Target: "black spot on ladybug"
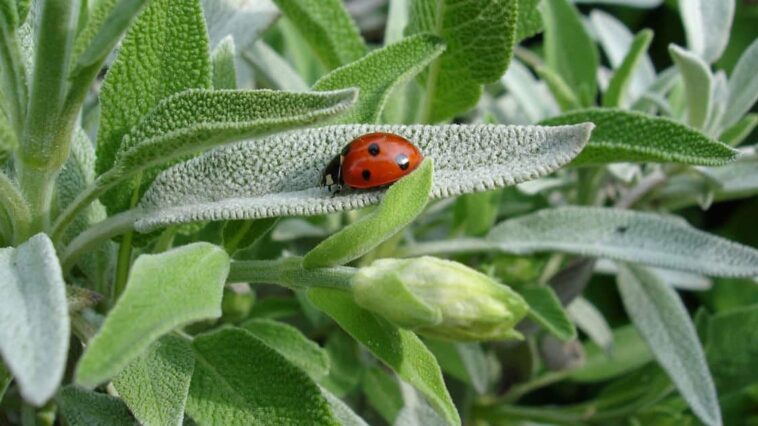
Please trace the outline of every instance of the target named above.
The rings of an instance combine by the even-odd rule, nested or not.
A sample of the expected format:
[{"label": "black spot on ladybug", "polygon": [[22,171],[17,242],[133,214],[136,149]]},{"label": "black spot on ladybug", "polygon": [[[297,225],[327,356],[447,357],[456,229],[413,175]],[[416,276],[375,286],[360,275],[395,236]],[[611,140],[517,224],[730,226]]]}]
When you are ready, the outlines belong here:
[{"label": "black spot on ladybug", "polygon": [[374,143],[373,143],[369,145],[368,150],[369,154],[372,156],[377,156],[380,152],[380,148],[378,144]]},{"label": "black spot on ladybug", "polygon": [[371,177],[371,173],[369,170],[365,169],[362,172],[362,176],[365,181],[369,181]]},{"label": "black spot on ladybug", "polygon": [[400,153],[395,157],[395,161],[400,168],[402,170],[406,170],[408,169],[410,164],[408,156],[402,153]]}]

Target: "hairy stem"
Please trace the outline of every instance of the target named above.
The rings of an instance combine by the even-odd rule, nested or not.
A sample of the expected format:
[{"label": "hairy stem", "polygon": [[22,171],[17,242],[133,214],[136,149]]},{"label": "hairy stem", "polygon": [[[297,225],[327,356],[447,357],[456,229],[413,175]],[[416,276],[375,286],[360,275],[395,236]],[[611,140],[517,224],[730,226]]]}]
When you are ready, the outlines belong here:
[{"label": "hairy stem", "polygon": [[31,213],[27,204],[23,197],[11,180],[4,174],[0,171],[0,207],[3,207],[8,218],[13,232],[12,236],[7,234],[5,238],[12,238],[14,243],[19,244],[29,237],[28,231],[31,221]]},{"label": "hairy stem", "polygon": [[292,289],[306,289],[312,287],[323,287],[345,289],[350,289],[352,278],[357,268],[338,266],[338,267],[306,269],[302,267],[302,257],[292,257],[273,261],[264,260],[242,261],[232,261],[228,282],[241,282],[277,284]]}]

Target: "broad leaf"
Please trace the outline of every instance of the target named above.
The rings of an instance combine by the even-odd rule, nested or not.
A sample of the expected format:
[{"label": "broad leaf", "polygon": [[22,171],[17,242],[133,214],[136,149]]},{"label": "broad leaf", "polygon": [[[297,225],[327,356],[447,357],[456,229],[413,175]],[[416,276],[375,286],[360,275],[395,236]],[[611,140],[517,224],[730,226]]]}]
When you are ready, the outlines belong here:
[{"label": "broad leaf", "polygon": [[754,367],[758,361],[758,353],[755,346],[758,330],[758,306],[753,305],[748,307],[717,314],[709,319],[707,327],[707,336],[706,355],[718,389],[722,395],[753,385],[758,381],[758,372]]},{"label": "broad leaf", "polygon": [[411,223],[423,210],[427,203],[432,185],[432,176],[433,168],[432,161],[427,159],[413,172],[390,187],[378,208],[354,223],[347,226],[321,243],[306,254],[303,260],[303,267],[310,268],[333,266],[345,264],[367,253]]},{"label": "broad leaf", "polygon": [[308,291],[309,298],[315,305],[333,318],[350,334],[357,340],[362,343],[378,358],[384,362],[406,381],[420,391],[439,414],[450,424],[460,424],[460,418],[446,388],[436,360],[414,333],[395,327],[385,320],[357,306],[349,294],[339,290],[318,288],[314,288]]},{"label": "broad leaf", "polygon": [[118,398],[102,393],[98,393],[70,385],[63,388],[57,400],[60,405],[61,412],[67,423],[72,426],[109,425],[118,426],[134,426],[138,424],[131,415],[126,405]]},{"label": "broad leaf", "polygon": [[444,50],[444,45],[439,38],[428,34],[423,34],[418,36],[408,37],[398,42],[372,52],[361,59],[337,69],[318,80],[313,86],[314,90],[331,90],[355,87],[359,88],[359,97],[353,109],[339,118],[339,122],[346,123],[374,123],[378,121],[385,103],[393,89],[421,71]]},{"label": "broad leaf", "polygon": [[592,342],[585,345],[586,360],[583,366],[572,371],[569,376],[571,380],[579,382],[601,382],[630,372],[653,360],[653,356],[645,342],[633,326],[628,325],[613,330],[613,345],[610,351]]},{"label": "broad leaf", "polygon": [[23,399],[36,406],[41,406],[55,393],[63,376],[69,345],[69,319],[63,275],[52,243],[46,234],[38,234],[16,248],[0,248],[0,335],[0,353],[8,369],[13,374]]},{"label": "broad leaf", "polygon": [[712,101],[711,97],[712,93],[713,77],[708,64],[694,54],[673,44],[669,46],[669,52],[683,80],[687,103],[687,107],[688,123],[693,127],[703,129],[707,121]]},{"label": "broad leaf", "polygon": [[643,268],[631,265],[621,267],[618,277],[618,285],[625,308],[635,326],[643,337],[656,358],[677,387],[682,397],[702,422],[708,425],[722,425],[721,414],[714,384],[706,362],[704,353],[688,313],[677,293]]},{"label": "broad leaf", "polygon": [[76,373],[76,382],[85,386],[93,387],[115,376],[159,337],[178,327],[197,320],[220,317],[223,285],[229,270],[229,258],[222,249],[207,243],[196,243],[155,255],[142,255],[134,263],[131,269],[126,289],[106,318],[97,335],[92,339],[80,361]]},{"label": "broad leaf", "polygon": [[269,347],[278,352],[294,365],[300,368],[314,380],[318,380],[328,374],[330,366],[328,355],[319,345],[309,339],[296,328],[285,323],[266,319],[250,319],[240,326],[255,336]]},{"label": "broad leaf", "polygon": [[556,251],[587,256],[600,257],[716,276],[758,276],[758,250],[697,230],[680,219],[655,214],[604,208],[582,207],[562,207],[542,210],[536,213],[505,221],[496,226],[487,237],[489,243],[503,251],[519,254],[548,251]]},{"label": "broad leaf", "polygon": [[464,0],[412,0],[406,34],[431,33],[442,38],[446,45],[446,50],[420,78],[425,88],[425,97],[418,121],[422,123],[433,123],[446,120],[475,106],[482,92],[482,85],[497,80],[507,69],[515,42],[518,17],[518,0],[483,0],[476,2]]},{"label": "broad leaf", "polygon": [[327,68],[332,69],[355,61],[364,56],[367,50],[359,31],[349,14],[340,0],[273,0],[279,8],[295,25]]},{"label": "broad leaf", "polygon": [[634,71],[640,66],[642,59],[645,55],[653,36],[652,30],[644,30],[637,34],[629,47],[629,51],[621,64],[616,70],[610,82],[607,90],[603,98],[603,105],[609,107],[614,107],[628,104],[625,100],[628,87],[631,83]]},{"label": "broad leaf", "polygon": [[611,109],[587,109],[544,120],[541,124],[550,125],[559,125],[587,122],[593,122],[597,126],[593,132],[590,142],[580,155],[571,164],[575,166],[604,164],[616,162],[671,162],[702,165],[723,165],[737,158],[737,151],[717,141],[710,139],[698,131],[669,119],[636,112]]},{"label": "broad leaf", "polygon": [[569,341],[575,339],[577,335],[574,325],[570,320],[560,301],[550,287],[544,286],[530,286],[517,289],[519,293],[524,298],[529,306],[529,318],[535,321],[551,334],[563,341]]},{"label": "broad leaf", "polygon": [[689,49],[709,63],[713,63],[720,58],[728,43],[735,10],[735,0],[678,0],[679,7],[687,39]]},{"label": "broad leaf", "polygon": [[181,425],[184,417],[184,410],[194,367],[194,357],[190,343],[187,339],[173,335],[166,335],[149,346],[145,352],[129,364],[114,380],[113,384],[121,398],[142,424]]},{"label": "broad leaf", "polygon": [[315,215],[363,207],[380,202],[384,191],[348,191],[333,198],[324,188],[318,187],[322,170],[331,158],[348,142],[362,134],[379,131],[391,132],[408,138],[435,164],[431,197],[437,198],[493,189],[518,183],[550,173],[570,161],[585,144],[591,130],[591,125],[547,128],[487,125],[447,126],[350,125],[324,127],[278,135],[221,148],[168,170],[158,177],[141,202],[146,211],[145,216],[135,224],[138,230],[147,231],[166,224],[205,220],[243,219],[289,215]]},{"label": "broad leaf", "polygon": [[733,71],[729,81],[729,100],[723,123],[723,127],[729,127],[738,122],[745,113],[749,111],[758,99],[758,76],[755,72],[758,67],[758,38],[750,44],[750,45],[743,53]]},{"label": "broad leaf", "polygon": [[280,354],[246,331],[238,328],[223,328],[214,332],[196,337],[193,342],[196,360],[186,411],[198,424],[317,424],[334,425],[338,424],[325,397],[307,375],[288,361]]}]

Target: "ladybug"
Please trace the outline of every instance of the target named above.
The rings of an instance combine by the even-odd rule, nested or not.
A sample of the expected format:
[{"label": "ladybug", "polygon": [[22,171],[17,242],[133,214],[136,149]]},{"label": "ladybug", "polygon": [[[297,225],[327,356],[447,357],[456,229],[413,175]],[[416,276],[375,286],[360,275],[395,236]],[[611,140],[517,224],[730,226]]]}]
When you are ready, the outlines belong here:
[{"label": "ladybug", "polygon": [[334,195],[340,192],[343,186],[356,189],[367,189],[385,186],[394,182],[416,169],[423,159],[422,152],[408,140],[398,135],[384,132],[376,132],[360,136],[347,144],[338,155],[331,160],[322,173],[321,186],[325,186],[332,192],[332,186],[336,187]]}]

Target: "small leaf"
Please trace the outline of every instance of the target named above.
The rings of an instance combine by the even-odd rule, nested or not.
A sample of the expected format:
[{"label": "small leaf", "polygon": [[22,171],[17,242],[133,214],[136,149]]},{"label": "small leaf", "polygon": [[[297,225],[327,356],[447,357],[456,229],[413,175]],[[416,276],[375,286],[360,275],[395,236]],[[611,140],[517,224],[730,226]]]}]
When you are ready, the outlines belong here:
[{"label": "small leaf", "polygon": [[535,123],[547,117],[558,115],[558,108],[556,103],[546,94],[545,85],[534,77],[527,67],[515,58],[513,58],[507,71],[501,79],[502,83],[508,91],[516,100],[529,120],[529,123]]},{"label": "small leaf", "polygon": [[576,8],[567,0],[542,1],[539,6],[545,26],[545,56],[547,65],[550,69],[563,77],[583,106],[589,106],[593,104],[597,93],[597,86],[596,73],[599,63],[597,48],[582,24],[580,15]]},{"label": "small leaf", "polygon": [[563,341],[569,341],[575,339],[577,335],[574,325],[569,319],[567,314],[556,295],[550,287],[544,286],[526,286],[518,289],[519,294],[524,298],[529,306],[529,318],[535,321],[551,334]]},{"label": "small leaf", "polygon": [[758,76],[755,72],[758,67],[758,39],[755,39],[741,56],[729,80],[729,100],[723,123],[723,127],[729,127],[738,122],[752,107],[758,99]]},{"label": "small leaf", "polygon": [[560,74],[545,66],[540,66],[536,68],[537,75],[546,83],[556,102],[560,107],[562,111],[567,111],[580,108],[580,102],[576,95],[569,86],[567,82],[562,78]]},{"label": "small leaf", "polygon": [[446,120],[475,106],[482,92],[482,85],[498,80],[508,67],[516,39],[516,29],[518,18],[518,0],[482,0],[475,2],[451,0],[415,0],[410,3],[410,13],[406,34],[430,33],[441,37],[447,46],[445,52],[434,61],[427,72],[422,73],[421,80],[425,88],[425,97],[418,121],[425,123],[434,123]]},{"label": "small leaf", "polygon": [[755,349],[758,329],[758,305],[753,305],[746,307],[732,310],[714,315],[709,320],[707,326],[708,334],[706,349],[707,358],[719,392],[724,395],[755,384],[758,380],[758,371],[754,367],[758,361],[758,353]]},{"label": "small leaf", "polygon": [[16,248],[0,248],[0,335],[0,353],[8,369],[13,374],[23,399],[36,406],[42,406],[56,391],[63,375],[69,346],[69,319],[63,275],[52,243],[46,234],[38,234]]},{"label": "small leaf", "polygon": [[694,54],[673,44],[669,46],[669,52],[684,81],[684,85],[687,102],[688,124],[699,129],[703,129],[707,121],[712,101],[711,99],[712,93],[711,87],[713,83],[713,78],[709,66],[701,59]]},{"label": "small leaf", "polygon": [[[723,133],[719,136],[719,140],[730,146],[737,146],[743,142],[753,131],[758,125],[758,113],[749,113],[730,127],[723,131]],[[729,120],[729,115],[725,115],[725,120]]]},{"label": "small leaf", "polygon": [[544,120],[541,124],[550,125],[592,122],[597,126],[593,132],[590,142],[580,155],[571,164],[575,166],[604,164],[616,162],[671,162],[702,165],[723,165],[737,158],[737,151],[717,141],[711,139],[697,131],[667,118],[651,116],[643,113],[613,109],[587,109]]},{"label": "small leaf", "polygon": [[697,169],[711,181],[710,184],[715,184],[715,191],[714,198],[717,200],[726,200],[738,198],[746,198],[758,193],[758,154],[743,156],[733,163],[727,166],[715,167],[704,167]]},{"label": "small leaf", "polygon": [[213,87],[215,90],[226,89],[237,89],[236,77],[235,60],[236,51],[234,41],[229,35],[222,40],[212,53],[211,57],[213,77]]},{"label": "small leaf", "polygon": [[674,290],[667,286],[643,268],[631,265],[622,266],[617,279],[620,293],[626,310],[635,326],[643,337],[656,358],[679,390],[682,397],[702,422],[708,425],[722,425],[721,414],[715,388],[697,334],[685,307]]},{"label": "small leaf", "polygon": [[288,91],[307,91],[309,86],[291,65],[275,50],[263,41],[259,40],[252,45],[248,50],[242,53],[245,60],[251,63],[256,71],[256,77],[267,83],[275,88]]},{"label": "small leaf", "polygon": [[679,0],[678,4],[686,35],[689,49],[709,63],[713,63],[720,58],[728,43],[735,10],[735,0],[722,0],[718,1],[706,0]]},{"label": "small leaf", "polygon": [[207,243],[195,243],[156,255],[142,255],[133,263],[126,289],[106,318],[98,333],[91,341],[79,362],[76,374],[76,382],[86,386],[93,387],[115,376],[159,337],[180,326],[201,319],[218,318],[221,314],[222,289],[229,270],[229,260],[224,250]]},{"label": "small leaf", "polygon": [[645,342],[633,326],[627,325],[613,330],[613,346],[610,351],[592,342],[585,345],[586,360],[583,366],[570,372],[569,378],[574,381],[591,383],[605,381],[625,374],[637,369],[653,360],[653,356]]},{"label": "small leaf", "polygon": [[173,335],[166,335],[149,346],[143,354],[131,362],[114,380],[113,384],[121,398],[142,424],[171,425],[181,425],[184,417],[184,411],[194,366],[194,357],[190,342],[184,338]]},{"label": "small leaf", "polygon": [[384,191],[352,191],[333,197],[318,185],[323,167],[349,141],[365,133],[381,131],[394,133],[405,137],[414,143],[426,157],[433,159],[435,166],[431,194],[433,198],[447,197],[469,192],[484,191],[518,183],[550,173],[565,164],[581,150],[589,136],[591,125],[550,128],[488,125],[450,126],[347,125],[316,128],[269,137],[221,148],[169,169],[157,178],[140,203],[146,210],[145,216],[135,224],[140,233],[166,224],[206,220],[243,219],[291,215],[315,215],[363,207],[380,202]]},{"label": "small leaf", "polygon": [[286,17],[290,19],[305,38],[324,64],[330,69],[353,62],[364,56],[367,50],[364,42],[354,22],[340,0],[273,0]]},{"label": "small leaf", "polygon": [[682,220],[655,214],[605,208],[583,207],[563,207],[542,210],[536,213],[505,221],[496,226],[487,237],[488,241],[504,251],[511,253],[522,254],[546,251],[556,251],[580,255],[606,258],[710,275],[733,277],[758,275],[758,250],[695,229]]},{"label": "small leaf", "polygon": [[611,351],[614,343],[613,338],[613,333],[609,325],[603,315],[593,304],[583,297],[578,297],[566,307],[566,311],[571,319],[581,331],[582,331],[598,346],[608,353]]},{"label": "small leaf", "polygon": [[280,15],[276,6],[269,0],[250,1],[246,0],[202,0],[202,6],[208,28],[210,47],[215,48],[227,36],[231,36],[240,51],[244,51],[252,45],[260,36]]},{"label": "small leaf", "polygon": [[518,0],[518,16],[516,40],[518,42],[531,37],[543,31],[543,22],[539,11],[537,7],[540,1],[541,0]]},{"label": "small leaf", "polygon": [[628,86],[631,84],[633,73],[640,65],[653,37],[653,32],[649,30],[642,30],[635,37],[630,47],[627,55],[621,64],[616,70],[609,84],[609,86],[603,98],[603,106],[612,107],[626,105],[625,98]]},{"label": "small leaf", "polygon": [[340,117],[338,121],[342,123],[374,123],[378,121],[385,103],[392,90],[422,70],[444,50],[444,45],[438,37],[427,34],[422,34],[406,38],[398,42],[377,50],[354,62],[336,69],[320,79],[314,84],[313,89],[319,91],[358,87],[359,96],[355,106],[351,111]]},{"label": "small leaf", "polygon": [[314,380],[318,380],[329,373],[329,359],[326,351],[305,336],[296,328],[285,323],[266,319],[252,319],[243,323],[241,327],[255,336],[269,347],[275,350],[283,356],[294,365],[301,369]]},{"label": "small leaf", "polygon": [[133,426],[138,424],[130,414],[128,408],[120,399],[106,394],[93,392],[73,385],[69,385],[63,388],[58,398],[62,414],[68,424],[72,426],[90,426],[94,425]]},{"label": "small leaf", "polygon": [[187,404],[187,413],[199,424],[313,424],[338,425],[328,403],[318,388],[303,371],[292,365],[281,355],[245,330],[229,327],[196,337],[193,342],[196,359],[196,363]]},{"label": "small leaf", "polygon": [[392,185],[385,195],[377,209],[354,223],[347,226],[321,243],[306,254],[303,260],[303,267],[308,268],[327,267],[345,264],[365,254],[401,230],[415,219],[423,210],[427,203],[432,185],[432,174],[433,168],[432,161],[427,159],[414,172]]},{"label": "small leaf", "polygon": [[358,341],[364,344],[375,356],[383,361],[401,377],[421,392],[438,413],[449,423],[455,425],[460,424],[460,418],[446,388],[438,365],[434,357],[414,333],[395,327],[388,322],[357,306],[349,294],[339,290],[320,288],[311,288],[308,293],[309,298],[317,307],[325,312]]}]

